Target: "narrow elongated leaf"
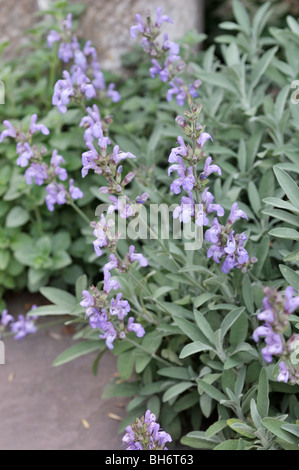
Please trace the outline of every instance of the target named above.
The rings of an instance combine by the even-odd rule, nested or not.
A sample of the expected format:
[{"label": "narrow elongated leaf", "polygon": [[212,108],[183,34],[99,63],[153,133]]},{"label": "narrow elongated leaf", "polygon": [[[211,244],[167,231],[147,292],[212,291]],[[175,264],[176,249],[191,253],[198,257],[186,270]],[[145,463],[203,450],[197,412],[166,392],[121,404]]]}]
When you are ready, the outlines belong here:
[{"label": "narrow elongated leaf", "polygon": [[195,385],[193,382],[182,382],[173,386],[168,390],[166,392],[163,396],[163,402],[166,402],[174,398],[183,393]]},{"label": "narrow elongated leaf", "polygon": [[299,274],[294,271],[290,268],[286,266],[282,265],[279,265],[280,270],[282,274],[289,284],[295,288],[297,290],[299,290]]},{"label": "narrow elongated leaf", "polygon": [[213,350],[214,349],[210,346],[199,341],[192,343],[184,347],[180,355],[180,359],[183,359],[190,356],[191,355],[197,354],[203,351]]},{"label": "narrow elongated leaf", "polygon": [[56,367],[70,362],[80,357],[102,349],[102,343],[99,341],[86,341],[77,344],[71,347],[65,351],[54,361],[53,366]]},{"label": "narrow elongated leaf", "polygon": [[297,208],[295,209],[299,209],[299,189],[296,183],[295,182],[285,171],[278,167],[274,167],[274,171],[278,181],[291,203],[292,204]]},{"label": "narrow elongated leaf", "polygon": [[262,423],[266,428],[267,429],[279,438],[286,442],[290,444],[297,444],[298,446],[298,439],[294,435],[283,429],[282,428],[286,423],[275,418],[267,417],[263,419],[262,418]]},{"label": "narrow elongated leaf", "polygon": [[201,389],[202,389],[210,396],[214,399],[219,402],[223,400],[227,400],[226,396],[215,387],[214,386],[209,384],[203,380],[202,379],[198,379],[197,381]]},{"label": "narrow elongated leaf", "polygon": [[242,313],[243,313],[245,309],[244,307],[241,307],[231,311],[225,318],[222,323],[221,328],[221,340],[223,341],[224,338],[227,333],[234,324],[239,318]]}]

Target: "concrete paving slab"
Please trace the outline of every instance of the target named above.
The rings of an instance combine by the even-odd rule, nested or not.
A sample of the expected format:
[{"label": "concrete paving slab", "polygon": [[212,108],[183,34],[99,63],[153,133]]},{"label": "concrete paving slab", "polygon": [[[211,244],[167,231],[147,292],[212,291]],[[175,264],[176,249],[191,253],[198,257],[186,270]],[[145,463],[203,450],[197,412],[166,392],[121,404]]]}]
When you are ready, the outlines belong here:
[{"label": "concrete paving slab", "polygon": [[[120,423],[109,418],[109,412],[124,418],[126,403],[121,399],[101,400],[104,387],[110,382],[117,370],[115,357],[110,353],[106,353],[101,360],[98,377],[92,376],[91,367],[96,353],[78,359],[61,367],[55,368],[51,365],[59,354],[74,344],[71,336],[66,334],[61,326],[55,326],[41,331],[20,341],[16,341],[12,338],[5,338],[6,356],[6,366],[0,366],[0,450],[121,450],[121,436],[117,434]],[[32,305],[32,296],[26,295],[17,297],[9,301],[9,312],[15,316],[25,313],[25,305]],[[86,429],[88,423],[90,427]]]}]

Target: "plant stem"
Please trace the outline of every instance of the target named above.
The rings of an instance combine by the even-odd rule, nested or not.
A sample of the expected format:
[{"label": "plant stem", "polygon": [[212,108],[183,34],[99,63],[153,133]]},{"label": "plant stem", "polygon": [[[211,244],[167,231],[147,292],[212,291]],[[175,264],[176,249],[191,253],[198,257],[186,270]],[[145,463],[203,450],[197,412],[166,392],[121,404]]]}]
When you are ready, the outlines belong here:
[{"label": "plant stem", "polygon": [[89,219],[84,213],[73,201],[74,200],[69,200],[68,202],[69,204],[88,225],[89,227],[90,225],[90,221]]}]

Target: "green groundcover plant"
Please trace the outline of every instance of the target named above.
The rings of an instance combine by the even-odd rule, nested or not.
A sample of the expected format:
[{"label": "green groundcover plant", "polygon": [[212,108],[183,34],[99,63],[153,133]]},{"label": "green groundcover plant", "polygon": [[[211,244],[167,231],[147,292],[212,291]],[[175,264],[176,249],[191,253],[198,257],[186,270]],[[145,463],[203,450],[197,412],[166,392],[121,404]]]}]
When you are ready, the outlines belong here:
[{"label": "green groundcover plant", "polygon": [[[60,20],[58,27],[47,32],[47,44],[55,64],[58,56],[64,67],[52,69],[51,108],[28,108],[22,124],[6,119],[0,141],[10,163],[5,171],[14,172],[24,192],[17,196],[23,200],[9,208],[7,194],[4,198],[7,231],[2,257],[13,256],[20,268],[29,266],[29,285],[36,288],[53,304],[38,308],[16,321],[4,310],[0,328],[20,338],[36,331],[35,320],[41,316],[62,316],[62,321],[76,326],[76,344],[56,359],[55,367],[90,353],[99,352],[92,368],[96,375],[103,354],[109,349],[117,358],[120,378],[108,386],[103,397],[130,397],[125,420],[121,425],[124,446],[129,450],[162,449],[172,440],[197,449],[234,450],[298,450],[299,440],[299,357],[298,315],[299,299],[298,249],[299,193],[298,185],[299,73],[299,22],[289,15],[283,29],[267,26],[272,14],[270,3],[264,3],[252,18],[239,0],[233,2],[235,21],[219,25],[226,33],[216,38],[222,54],[220,58],[214,45],[198,54],[196,46],[206,38],[191,31],[177,44],[163,33],[163,24],[173,22],[159,7],[155,16],[137,15],[130,32],[132,39],[143,45],[124,57],[124,66],[129,78],[111,83],[112,76],[102,74],[95,46],[78,40],[73,31],[72,14]],[[16,219],[29,224],[29,233],[9,230]],[[83,273],[59,274],[66,266],[74,267],[73,255]],[[30,223],[29,207],[40,208],[35,223]],[[52,272],[58,277],[57,285],[46,286]],[[40,238],[33,243],[32,234],[40,232]],[[75,283],[75,289],[65,289],[65,284]],[[58,70],[62,74],[53,80]]]}]

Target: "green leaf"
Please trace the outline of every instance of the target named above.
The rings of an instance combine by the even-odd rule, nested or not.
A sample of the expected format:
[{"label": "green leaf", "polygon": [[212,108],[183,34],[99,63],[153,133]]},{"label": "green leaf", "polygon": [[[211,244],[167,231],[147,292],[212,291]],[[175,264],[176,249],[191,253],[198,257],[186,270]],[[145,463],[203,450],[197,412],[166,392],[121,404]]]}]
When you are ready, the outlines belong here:
[{"label": "green leaf", "polygon": [[293,179],[283,170],[277,167],[274,167],[274,171],[278,181],[291,203],[292,204],[297,208],[295,209],[299,209],[299,189],[297,185]]},{"label": "green leaf", "polygon": [[135,382],[131,383],[132,382],[128,383],[119,383],[108,386],[102,395],[103,400],[104,399],[109,399],[115,397],[131,397],[135,396],[139,389],[139,384]]},{"label": "green leaf", "polygon": [[259,194],[257,189],[253,181],[250,181],[248,187],[248,195],[251,206],[257,216],[259,213],[261,209],[261,202]]},{"label": "green leaf", "polygon": [[[233,450],[239,450],[239,440],[228,440],[224,442],[223,442],[215,447],[214,450],[222,450],[226,451]],[[245,448],[246,450],[250,450],[253,446],[245,441]]]},{"label": "green leaf", "polygon": [[216,434],[220,432],[226,427],[227,427],[227,420],[219,420],[210,426],[206,431],[206,437],[212,437]]},{"label": "green leaf", "polygon": [[0,271],[5,271],[7,268],[9,264],[11,257],[10,252],[7,250],[0,250]]},{"label": "green leaf", "polygon": [[82,342],[71,347],[65,351],[54,361],[53,366],[56,367],[70,362],[80,357],[102,349],[102,342],[98,341],[85,341],[87,342]]},{"label": "green leaf", "polygon": [[230,332],[230,344],[236,347],[241,343],[242,343],[246,340],[248,332],[248,320],[247,315],[243,312],[235,322],[232,326]]},{"label": "green leaf", "polygon": [[181,367],[167,367],[158,370],[158,375],[160,375],[171,378],[176,379],[187,381],[190,380],[190,374],[188,370],[188,369]]},{"label": "green leaf", "polygon": [[250,278],[248,275],[245,275],[243,279],[242,286],[242,294],[244,302],[248,311],[252,314],[253,314],[255,310],[253,296],[252,288]]},{"label": "green leaf", "polygon": [[58,306],[63,307],[67,309],[72,309],[72,308],[76,303],[76,298],[72,295],[69,293],[59,289],[50,287],[44,287],[40,289],[41,294],[48,300],[54,304]]},{"label": "green leaf", "polygon": [[295,240],[299,240],[299,232],[296,231],[296,230],[289,228],[275,228],[269,232],[269,235],[280,238],[287,239]]},{"label": "green leaf", "polygon": [[289,284],[295,288],[297,290],[299,290],[299,274],[294,271],[290,268],[286,266],[282,265],[279,265],[279,268],[282,274]]},{"label": "green leaf", "polygon": [[118,369],[120,376],[123,380],[129,380],[132,374],[135,361],[135,356],[129,351],[130,352],[125,352],[118,356]]},{"label": "green leaf", "polygon": [[246,437],[251,439],[255,439],[256,438],[255,434],[256,430],[242,421],[237,419],[229,419],[227,422],[228,426],[235,431],[240,434]]},{"label": "green leaf", "polygon": [[30,218],[30,214],[23,208],[21,206],[17,206],[12,209],[8,214],[6,218],[6,227],[9,228],[13,228],[20,227],[24,225],[28,222]]},{"label": "green leaf", "polygon": [[[288,424],[284,424],[281,428],[282,429],[289,432],[294,435],[298,437],[299,437],[299,425],[297,424],[292,424],[286,423]],[[299,443],[298,444],[299,446]]]},{"label": "green leaf", "polygon": [[30,316],[36,315],[39,316],[47,316],[64,315],[68,315],[71,313],[69,309],[60,306],[52,305],[49,305],[45,306],[39,307],[30,314]]},{"label": "green leaf", "polygon": [[203,390],[210,396],[217,401],[220,402],[223,400],[226,401],[227,399],[227,397],[215,387],[213,385],[209,384],[203,380],[202,379],[198,379],[197,382],[201,389]]},{"label": "green leaf", "polygon": [[260,244],[259,244],[256,255],[258,261],[254,267],[253,270],[255,276],[259,278],[261,274],[263,267],[268,256],[270,244],[270,238],[267,236],[265,236]]},{"label": "green leaf", "polygon": [[76,295],[77,301],[81,302],[82,298],[82,292],[85,290],[87,290],[88,284],[88,279],[86,275],[82,275],[81,277],[77,279],[76,284]]},{"label": "green leaf", "polygon": [[245,33],[246,33],[248,37],[250,34],[251,27],[250,22],[250,18],[246,9],[239,0],[234,0],[233,3],[233,12],[235,17],[237,21],[240,25]]},{"label": "green leaf", "polygon": [[212,329],[209,323],[201,312],[195,309],[194,312],[195,319],[200,331],[202,332],[207,339],[211,344],[211,345],[215,345],[214,331]]},{"label": "green leaf", "polygon": [[210,346],[199,341],[193,343],[191,343],[184,347],[181,353],[180,354],[180,359],[183,359],[190,356],[190,355],[197,354],[200,352],[205,351],[212,350],[214,349]]},{"label": "green leaf", "polygon": [[296,212],[296,208],[291,204],[290,203],[285,201],[278,198],[272,197],[268,197],[262,200],[266,204],[273,205],[271,206],[277,207],[281,209],[285,209],[290,211],[292,212]]},{"label": "green leaf", "polygon": [[187,320],[173,316],[174,321],[176,324],[186,336],[187,336],[194,342],[200,341],[204,343],[206,340],[205,336],[196,328],[195,324],[192,323]]},{"label": "green leaf", "polygon": [[268,430],[279,438],[286,442],[290,444],[298,444],[298,439],[297,439],[291,434],[282,428],[286,423],[275,418],[267,417],[263,419],[262,418],[262,423]]},{"label": "green leaf", "polygon": [[195,449],[212,450],[214,449],[218,442],[218,440],[216,439],[206,437],[205,432],[197,431],[193,431],[195,432],[191,432],[182,438],[181,441],[182,445],[184,445]]},{"label": "green leaf", "polygon": [[276,46],[266,52],[257,62],[253,67],[252,69],[251,86],[251,90],[253,90],[257,85],[272,61],[278,49]]},{"label": "green leaf", "polygon": [[179,395],[183,393],[187,390],[196,385],[192,382],[182,382],[180,383],[175,385],[169,388],[163,396],[162,401],[165,402],[177,397]]},{"label": "green leaf", "polygon": [[228,315],[227,314],[221,325],[221,340],[222,342],[224,338],[227,333],[232,327],[239,318],[242,313],[244,312],[245,308],[246,307],[242,307],[231,311]]}]

